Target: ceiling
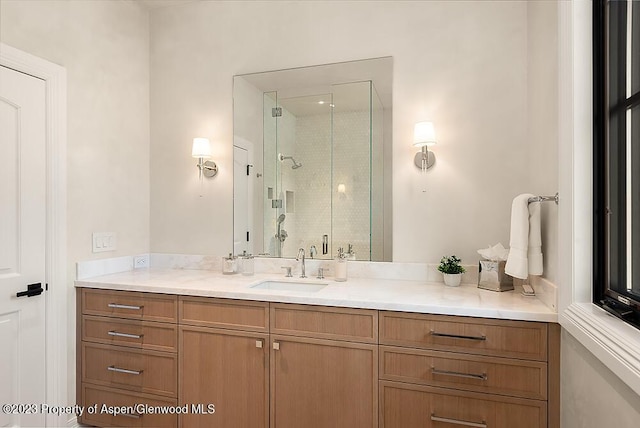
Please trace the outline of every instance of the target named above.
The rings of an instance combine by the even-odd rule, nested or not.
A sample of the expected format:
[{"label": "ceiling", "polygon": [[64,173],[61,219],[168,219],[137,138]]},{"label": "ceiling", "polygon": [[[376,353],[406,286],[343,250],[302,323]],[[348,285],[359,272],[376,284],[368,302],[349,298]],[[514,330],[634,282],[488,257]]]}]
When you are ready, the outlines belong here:
[{"label": "ceiling", "polygon": [[143,7],[149,10],[152,10],[166,7],[175,6],[181,4],[189,3],[200,0],[133,0],[139,4]]},{"label": "ceiling", "polygon": [[338,105],[349,99],[347,95],[350,89],[358,91],[359,87],[352,85],[342,85],[357,82],[372,81],[383,106],[389,108],[392,104],[392,84],[393,62],[392,57],[383,57],[337,63],[287,69],[239,75],[233,77],[243,79],[263,93],[277,91],[279,99],[291,99],[301,97],[298,101],[308,102],[310,98],[306,96],[333,93],[340,88],[340,93],[346,96],[331,101],[338,108],[352,109]]}]

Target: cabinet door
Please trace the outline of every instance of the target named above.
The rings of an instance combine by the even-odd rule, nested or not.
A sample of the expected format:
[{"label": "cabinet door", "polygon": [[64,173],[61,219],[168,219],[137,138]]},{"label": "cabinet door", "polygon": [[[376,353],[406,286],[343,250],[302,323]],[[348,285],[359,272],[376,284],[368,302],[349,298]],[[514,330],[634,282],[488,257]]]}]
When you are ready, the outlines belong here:
[{"label": "cabinet door", "polygon": [[271,428],[327,427],[336,428],[377,427],[377,346],[373,345],[336,341],[272,335],[271,356]]},{"label": "cabinet door", "polygon": [[546,401],[513,398],[446,389],[400,383],[380,381],[380,422],[383,428],[419,427],[424,428],[446,428],[460,426],[483,428],[547,428]]},{"label": "cabinet door", "polygon": [[[200,427],[244,427],[251,428],[268,426],[268,335],[264,334],[199,327],[180,327],[179,334],[179,404],[189,406],[189,413],[180,416],[180,425],[185,428]],[[204,414],[192,411],[193,406],[203,404]],[[206,413],[209,404],[215,405],[215,413]]]}]

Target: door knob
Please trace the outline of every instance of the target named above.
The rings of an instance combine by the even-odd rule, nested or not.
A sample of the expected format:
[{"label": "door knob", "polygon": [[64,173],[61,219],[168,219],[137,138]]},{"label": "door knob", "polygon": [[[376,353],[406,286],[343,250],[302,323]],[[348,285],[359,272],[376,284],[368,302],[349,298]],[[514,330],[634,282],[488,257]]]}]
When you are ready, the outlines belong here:
[{"label": "door knob", "polygon": [[25,296],[30,297],[40,295],[44,291],[41,283],[33,283],[35,284],[30,284],[27,286],[27,290],[20,292],[16,293],[16,297],[21,297]]}]

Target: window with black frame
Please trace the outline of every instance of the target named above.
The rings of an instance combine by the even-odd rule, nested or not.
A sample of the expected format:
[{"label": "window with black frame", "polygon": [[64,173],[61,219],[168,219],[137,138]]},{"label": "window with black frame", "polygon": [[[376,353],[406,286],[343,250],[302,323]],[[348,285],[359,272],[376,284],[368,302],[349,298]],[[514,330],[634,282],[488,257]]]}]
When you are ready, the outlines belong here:
[{"label": "window with black frame", "polygon": [[594,301],[613,314],[640,328],[640,1],[617,1],[595,0],[593,12],[594,152]]}]

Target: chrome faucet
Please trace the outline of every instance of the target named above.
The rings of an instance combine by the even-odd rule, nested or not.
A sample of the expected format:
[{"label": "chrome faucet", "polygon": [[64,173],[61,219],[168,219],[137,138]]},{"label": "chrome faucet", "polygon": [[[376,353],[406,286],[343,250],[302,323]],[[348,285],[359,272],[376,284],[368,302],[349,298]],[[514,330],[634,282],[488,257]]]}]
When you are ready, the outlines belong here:
[{"label": "chrome faucet", "polygon": [[300,278],[306,278],[305,267],[305,252],[304,248],[299,248],[298,255],[297,253],[296,261],[300,261],[301,259],[301,273]]}]

